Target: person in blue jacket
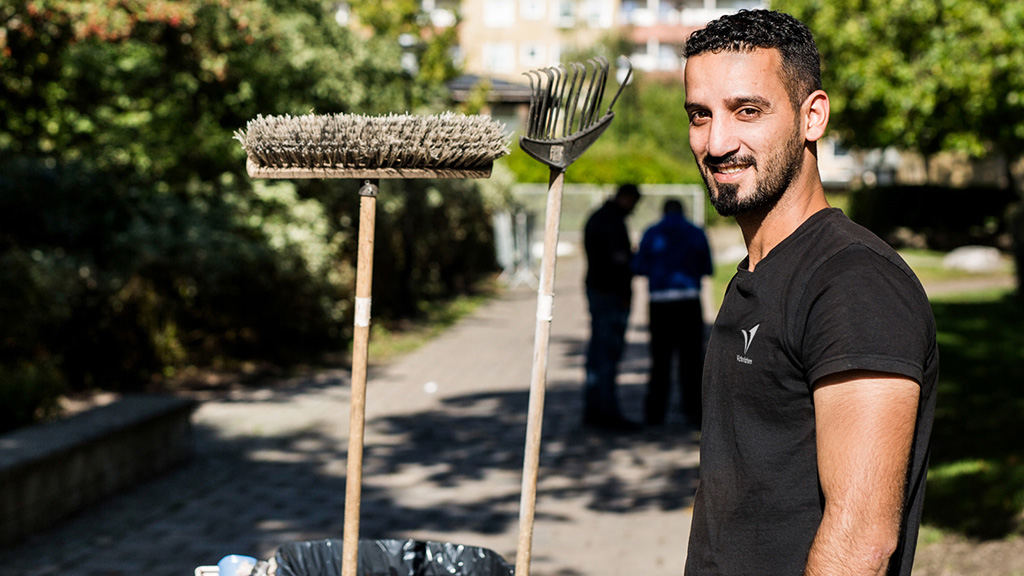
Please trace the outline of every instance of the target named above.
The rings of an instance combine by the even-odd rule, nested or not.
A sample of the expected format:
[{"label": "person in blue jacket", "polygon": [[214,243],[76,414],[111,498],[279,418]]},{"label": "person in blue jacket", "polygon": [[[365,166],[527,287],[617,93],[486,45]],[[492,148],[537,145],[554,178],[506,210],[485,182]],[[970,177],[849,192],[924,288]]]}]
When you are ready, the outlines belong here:
[{"label": "person in blue jacket", "polygon": [[662,219],[645,231],[633,263],[635,273],[647,277],[649,293],[649,323],[651,367],[644,407],[646,425],[661,425],[665,420],[671,393],[673,358],[677,361],[676,375],[682,412],[690,425],[699,428],[701,423],[701,383],[703,367],[704,325],[700,295],[702,277],[712,274],[712,259],[707,238],[703,230],[689,221],[684,214],[681,201],[669,198],[664,204]]}]

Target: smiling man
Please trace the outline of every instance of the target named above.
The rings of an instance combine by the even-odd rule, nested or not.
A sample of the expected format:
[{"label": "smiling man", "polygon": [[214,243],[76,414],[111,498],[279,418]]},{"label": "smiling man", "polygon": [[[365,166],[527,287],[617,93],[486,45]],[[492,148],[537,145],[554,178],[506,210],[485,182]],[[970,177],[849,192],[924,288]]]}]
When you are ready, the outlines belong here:
[{"label": "smiling man", "polygon": [[686,44],[685,86],[691,148],[717,212],[737,219],[749,253],[730,282],[709,343],[703,382],[703,427],[700,467],[685,574],[689,576],[722,575],[910,575],[923,500],[938,367],[935,325],[929,304],[918,279],[893,249],[827,203],[817,166],[816,143],[824,134],[830,114],[829,99],[821,87],[819,57],[810,30],[787,14],[757,9],[723,17],[693,34]]}]

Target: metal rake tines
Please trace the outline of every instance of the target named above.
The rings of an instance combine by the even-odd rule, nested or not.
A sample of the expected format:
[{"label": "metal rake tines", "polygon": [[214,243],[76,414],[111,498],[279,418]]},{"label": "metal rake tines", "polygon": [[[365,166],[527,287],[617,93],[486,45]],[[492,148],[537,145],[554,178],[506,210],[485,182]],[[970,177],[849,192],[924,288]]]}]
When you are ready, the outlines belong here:
[{"label": "metal rake tines", "polygon": [[548,140],[572,135],[593,125],[599,120],[601,103],[608,78],[609,62],[601,56],[587,60],[587,65],[579,63],[570,63],[566,66],[550,67],[526,72],[531,87],[531,96],[527,127],[527,137],[539,140]]}]

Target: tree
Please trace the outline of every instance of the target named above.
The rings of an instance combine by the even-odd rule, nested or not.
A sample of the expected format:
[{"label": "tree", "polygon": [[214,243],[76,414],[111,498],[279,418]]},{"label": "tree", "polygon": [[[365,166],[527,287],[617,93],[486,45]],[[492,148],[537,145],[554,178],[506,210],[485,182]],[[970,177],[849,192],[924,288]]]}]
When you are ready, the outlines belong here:
[{"label": "tree", "polygon": [[[0,324],[0,371],[30,388],[61,377],[75,387],[131,388],[188,363],[209,364],[244,358],[289,362],[343,347],[351,322],[350,293],[355,261],[356,191],[339,182],[274,182],[250,180],[245,172],[245,154],[232,134],[257,114],[377,113],[436,109],[444,96],[443,71],[431,64],[423,76],[412,76],[402,67],[402,49],[391,35],[356,32],[336,24],[333,1],[319,0],[18,0],[0,4],[0,292],[5,321]],[[394,254],[396,276],[417,282],[402,294],[375,299],[375,319],[416,310],[424,298],[444,297],[489,272],[485,207],[478,191],[471,185],[423,184],[406,192],[424,197],[408,203],[381,193],[381,230],[407,228],[420,235],[399,246],[416,245],[416,254]],[[454,257],[432,268],[427,256],[454,249],[477,252],[461,261]],[[434,52],[451,39],[442,34],[427,34]]]},{"label": "tree", "polygon": [[[862,149],[893,147],[921,153],[926,159],[941,151],[964,152],[974,157],[999,154],[1005,159],[1007,185],[1021,193],[1024,187],[1011,168],[1024,152],[1024,61],[1024,3],[999,0],[773,0],[772,7],[792,14],[812,28],[821,53],[823,84],[830,95],[833,113],[830,126],[846,144]],[[1017,261],[1024,265],[1024,223],[1017,223]],[[1018,265],[1018,278],[1024,276],[1024,269]]]},{"label": "tree", "polygon": [[[1020,144],[1012,144],[1002,133],[1024,135],[1024,103],[1019,95],[1024,91],[1024,80],[1017,71],[1024,62],[1024,41],[1012,26],[1024,23],[1024,6],[999,0],[875,0],[828,2],[821,0],[775,0],[772,7],[791,13],[813,29],[822,57],[823,82],[832,99],[833,116],[831,127],[850,145],[866,149],[890,146],[931,155],[939,151],[956,150],[979,156],[992,151],[994,146],[1010,145],[1018,149],[998,151],[1018,154]],[[1001,128],[987,124],[1001,116]]]},{"label": "tree", "polygon": [[359,112],[374,113],[409,107],[398,47],[386,40],[358,38],[335,23],[320,1],[288,2],[279,11],[261,1],[223,2],[219,0],[106,1],[30,0],[1,7],[0,62],[0,146],[14,154],[53,156],[58,161],[78,159],[105,169],[131,168],[140,177],[184,186],[189,182],[216,182],[224,172],[241,175],[238,146],[231,131],[258,113]]}]

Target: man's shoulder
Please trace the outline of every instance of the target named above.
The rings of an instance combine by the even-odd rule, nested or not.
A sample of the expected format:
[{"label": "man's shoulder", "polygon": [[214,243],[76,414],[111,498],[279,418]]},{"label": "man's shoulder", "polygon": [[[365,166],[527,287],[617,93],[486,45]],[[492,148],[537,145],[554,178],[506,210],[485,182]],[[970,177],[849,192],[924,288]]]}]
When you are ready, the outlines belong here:
[{"label": "man's shoulder", "polygon": [[794,243],[803,246],[805,250],[818,254],[825,258],[853,247],[862,247],[868,251],[888,259],[901,260],[895,249],[871,231],[852,220],[839,209],[829,209],[813,216],[793,235]]},{"label": "man's shoulder", "polygon": [[906,278],[908,288],[919,283],[914,273],[895,249],[890,246],[869,230],[851,220],[837,208],[815,214],[771,253],[760,266],[772,271],[767,281],[793,295],[803,294],[813,279],[820,281],[868,273],[883,277],[891,277],[895,274]]},{"label": "man's shoulder", "polygon": [[890,245],[873,232],[848,218],[845,214],[838,212],[833,218],[834,225],[830,227],[831,242],[825,242],[825,246],[836,252],[846,252],[854,254],[860,254],[865,259],[887,261],[913,275],[910,269],[894,247]]}]

